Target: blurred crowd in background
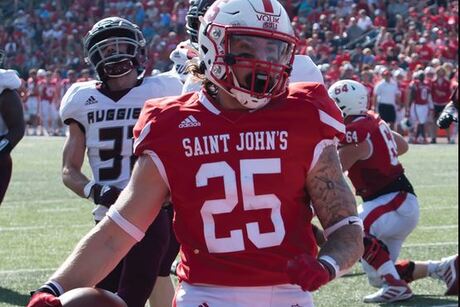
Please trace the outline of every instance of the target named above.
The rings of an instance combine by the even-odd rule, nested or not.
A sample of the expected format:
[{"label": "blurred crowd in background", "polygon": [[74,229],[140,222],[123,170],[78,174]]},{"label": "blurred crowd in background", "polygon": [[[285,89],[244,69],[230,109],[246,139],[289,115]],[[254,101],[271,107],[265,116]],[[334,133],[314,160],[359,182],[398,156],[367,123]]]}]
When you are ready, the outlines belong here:
[{"label": "blurred crowd in background", "polygon": [[[283,0],[284,4],[291,17],[294,28],[300,40],[297,53],[310,56],[320,68],[327,86],[340,79],[353,79],[361,82],[368,87],[371,98],[376,84],[384,79],[383,74],[389,75],[398,86],[402,98],[399,103],[403,106],[408,86],[412,82],[415,72],[424,74],[426,83],[441,79],[449,82],[449,89],[432,89],[433,103],[443,105],[447,103],[452,89],[458,81],[458,1],[388,0]],[[169,56],[178,43],[188,38],[185,28],[188,0],[152,0],[134,1],[112,0],[15,0],[0,3],[2,23],[0,27],[0,47],[6,51],[5,67],[17,70],[23,79],[37,78],[54,88],[46,95],[57,104],[65,91],[74,81],[95,78],[95,74],[83,59],[82,38],[96,21],[104,17],[113,16],[124,17],[140,26],[147,41],[148,59],[146,74],[156,71],[168,71],[172,65]],[[28,95],[42,95],[43,89],[36,89],[37,93]]]}]

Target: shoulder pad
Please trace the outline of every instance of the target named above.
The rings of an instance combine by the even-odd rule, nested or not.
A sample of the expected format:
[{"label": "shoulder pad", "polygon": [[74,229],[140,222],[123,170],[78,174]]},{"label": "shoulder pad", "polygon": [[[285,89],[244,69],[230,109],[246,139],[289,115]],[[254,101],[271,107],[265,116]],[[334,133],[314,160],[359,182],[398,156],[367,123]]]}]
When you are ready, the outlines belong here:
[{"label": "shoulder pad", "polygon": [[376,126],[376,122],[374,118],[369,116],[359,118],[352,122],[346,125],[346,131],[345,138],[342,140],[342,144],[357,144],[362,142],[366,140],[375,127]]},{"label": "shoulder pad", "polygon": [[60,108],[59,112],[62,120],[64,122],[68,119],[74,118],[76,113],[80,111],[82,106],[81,104],[85,102],[77,98],[80,96],[82,90],[87,89],[94,89],[98,81],[92,80],[93,81],[77,82],[72,84],[70,88],[66,92],[61,100]]},{"label": "shoulder pad", "polygon": [[[175,75],[166,73],[162,73],[157,75],[144,78],[148,84],[151,82],[154,87],[152,90],[156,92],[157,91],[162,91],[162,96],[177,96],[181,94],[183,85],[178,75]],[[154,95],[157,96],[159,95]]]},{"label": "shoulder pad", "polygon": [[17,71],[11,70],[6,70],[0,69],[0,93],[4,91],[3,90],[7,89],[14,90],[18,89],[21,85],[21,81],[16,72]]},{"label": "shoulder pad", "polygon": [[295,55],[291,73],[290,78],[290,82],[316,82],[324,84],[324,82],[322,74],[318,67],[312,60],[309,56],[303,55]]}]

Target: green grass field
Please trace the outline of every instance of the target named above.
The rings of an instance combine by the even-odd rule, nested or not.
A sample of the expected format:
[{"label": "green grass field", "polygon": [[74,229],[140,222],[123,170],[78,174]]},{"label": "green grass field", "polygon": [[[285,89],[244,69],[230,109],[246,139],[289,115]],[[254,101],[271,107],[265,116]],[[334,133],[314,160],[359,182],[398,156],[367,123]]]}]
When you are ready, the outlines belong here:
[{"label": "green grass field", "polygon": [[[92,205],[87,201],[79,198],[62,184],[60,175],[61,155],[63,143],[63,138],[33,137],[26,137],[13,152],[14,167],[12,180],[8,191],[0,210],[0,306],[26,306],[29,291],[40,286],[69,253],[80,237],[92,227],[91,213]],[[441,258],[458,252],[458,147],[454,145],[438,144],[440,145],[415,145],[401,159],[418,194],[421,207],[421,216],[419,226],[408,239],[403,248],[401,256],[422,260]],[[351,275],[331,283],[314,294],[316,306],[376,306],[360,302],[364,296],[376,290],[367,284],[367,280],[359,266],[355,266]],[[458,306],[458,298],[441,296],[445,289],[443,284],[435,280],[425,279],[413,283],[412,287],[416,295],[413,299],[392,306]]]}]

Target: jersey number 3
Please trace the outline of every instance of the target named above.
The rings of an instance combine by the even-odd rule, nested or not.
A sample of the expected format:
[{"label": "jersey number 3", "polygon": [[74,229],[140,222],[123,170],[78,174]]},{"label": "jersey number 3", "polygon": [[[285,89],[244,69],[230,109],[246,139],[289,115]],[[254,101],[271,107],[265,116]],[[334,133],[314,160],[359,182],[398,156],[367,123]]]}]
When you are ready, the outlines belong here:
[{"label": "jersey number 3", "polygon": [[[237,229],[230,231],[230,237],[216,238],[215,223],[213,218],[213,214],[231,213],[238,204],[238,196],[237,181],[235,172],[227,162],[221,161],[222,162],[206,163],[201,166],[196,175],[196,183],[197,187],[207,187],[209,178],[215,178],[222,177],[224,185],[225,199],[209,200],[205,201],[201,210],[201,214],[204,226],[204,235],[208,250],[213,253],[220,253],[233,252],[245,250],[245,247],[242,229]],[[255,222],[247,223],[245,226],[248,238],[257,248],[265,248],[280,245],[285,236],[285,229],[280,210],[281,202],[279,198],[274,194],[255,195],[254,182],[254,174],[279,174],[281,171],[280,159],[274,158],[272,159],[246,159],[240,161],[240,179],[244,211],[267,209],[271,209],[271,220],[274,226],[274,232],[261,233],[259,223]]]},{"label": "jersey number 3", "polygon": [[[127,142],[124,142],[124,130],[126,129],[126,134],[125,138],[130,142],[127,144],[132,144],[131,140],[133,136],[133,126],[124,127],[119,125],[119,127],[101,128],[99,131],[99,141],[112,141],[113,145],[112,149],[100,149],[99,154],[101,161],[113,160],[113,164],[111,167],[99,168],[99,178],[101,181],[114,180],[118,179],[121,174],[122,168],[122,162],[123,158],[122,154],[123,150],[123,145]],[[130,160],[130,169],[131,171],[137,158],[133,155],[131,155]],[[132,152],[132,148],[128,149]]]}]

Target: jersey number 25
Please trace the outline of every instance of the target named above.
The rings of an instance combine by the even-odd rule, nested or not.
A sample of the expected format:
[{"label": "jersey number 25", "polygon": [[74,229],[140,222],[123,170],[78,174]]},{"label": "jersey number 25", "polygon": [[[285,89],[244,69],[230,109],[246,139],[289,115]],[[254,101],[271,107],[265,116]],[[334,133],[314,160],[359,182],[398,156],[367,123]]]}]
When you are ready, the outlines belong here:
[{"label": "jersey number 25", "polygon": [[[240,161],[240,180],[244,211],[267,209],[271,209],[271,221],[274,227],[274,232],[260,233],[259,222],[250,222],[245,225],[248,238],[257,248],[265,248],[280,245],[285,236],[285,229],[280,210],[281,202],[279,198],[274,194],[255,195],[254,182],[254,174],[279,174],[281,171],[281,165],[279,157],[270,159],[245,159]],[[196,183],[197,187],[203,187],[208,185],[208,179],[213,178],[222,177],[224,183],[225,199],[206,200],[201,208],[201,215],[204,226],[204,235],[208,250],[213,253],[220,253],[233,252],[245,250],[245,246],[243,236],[243,229],[238,229],[232,230],[229,237],[217,238],[215,230],[215,223],[213,218],[213,214],[231,213],[238,204],[238,195],[237,180],[235,172],[227,162],[221,161],[222,162],[206,163],[201,166],[196,175]]]}]

